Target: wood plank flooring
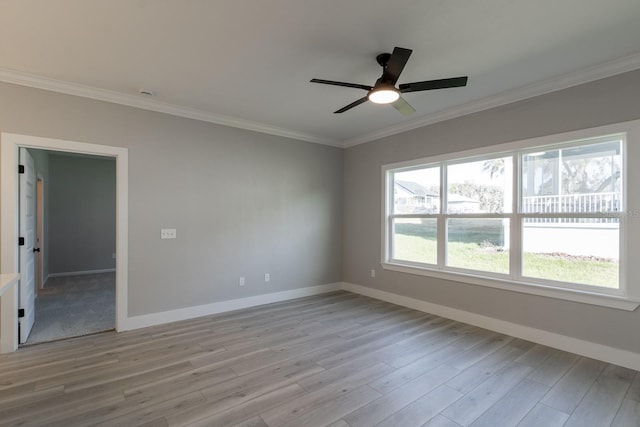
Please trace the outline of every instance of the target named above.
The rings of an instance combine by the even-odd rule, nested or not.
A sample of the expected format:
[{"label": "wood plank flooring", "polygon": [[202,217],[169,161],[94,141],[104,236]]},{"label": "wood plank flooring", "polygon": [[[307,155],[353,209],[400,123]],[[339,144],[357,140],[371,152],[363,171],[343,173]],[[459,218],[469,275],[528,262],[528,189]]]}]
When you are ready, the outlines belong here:
[{"label": "wood plank flooring", "polygon": [[108,333],[22,348],[18,352],[0,356],[0,425],[90,426],[180,426],[293,427],[428,426],[432,427],[497,426],[640,426],[640,373],[631,370],[347,292],[338,292],[118,334]]}]

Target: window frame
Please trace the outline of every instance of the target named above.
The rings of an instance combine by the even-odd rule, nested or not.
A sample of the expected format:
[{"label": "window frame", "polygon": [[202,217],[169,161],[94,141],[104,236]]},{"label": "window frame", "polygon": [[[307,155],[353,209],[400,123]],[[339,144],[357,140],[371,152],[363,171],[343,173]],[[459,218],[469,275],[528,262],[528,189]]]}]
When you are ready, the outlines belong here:
[{"label": "window frame", "polygon": [[[635,285],[627,282],[628,272],[627,258],[628,244],[627,238],[628,183],[629,139],[640,140],[640,120],[554,135],[424,158],[382,165],[382,240],[381,265],[383,269],[443,279],[549,297],[628,310],[634,310],[640,303],[640,285]],[[521,181],[523,156],[544,149],[563,149],[602,142],[613,138],[621,139],[621,160],[622,172],[621,205],[618,212],[594,213],[522,213]],[[619,285],[617,289],[528,277],[523,275],[522,267],[523,253],[523,227],[525,218],[542,218],[546,217],[595,218],[617,218],[619,226]],[[447,213],[447,165],[486,160],[500,157],[512,157],[512,204],[510,213]],[[505,218],[510,220],[509,274],[495,273],[446,266],[447,230],[446,224],[449,218]],[[394,200],[393,173],[440,166],[440,208],[437,214],[393,214]],[[437,264],[427,264],[393,259],[393,221],[397,218],[435,218],[437,222]]]}]

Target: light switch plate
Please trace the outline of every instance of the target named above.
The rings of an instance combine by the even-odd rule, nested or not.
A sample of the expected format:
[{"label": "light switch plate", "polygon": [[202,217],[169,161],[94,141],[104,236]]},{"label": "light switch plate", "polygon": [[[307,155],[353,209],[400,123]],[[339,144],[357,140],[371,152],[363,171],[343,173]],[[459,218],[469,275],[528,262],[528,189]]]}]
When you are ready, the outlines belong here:
[{"label": "light switch plate", "polygon": [[176,229],[161,229],[161,239],[175,239],[177,235],[176,233]]}]

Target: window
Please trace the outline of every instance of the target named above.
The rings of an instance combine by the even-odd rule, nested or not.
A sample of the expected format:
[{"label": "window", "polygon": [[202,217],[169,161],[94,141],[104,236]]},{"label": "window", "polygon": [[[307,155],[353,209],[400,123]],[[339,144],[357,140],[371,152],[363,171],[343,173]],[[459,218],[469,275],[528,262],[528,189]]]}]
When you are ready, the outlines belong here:
[{"label": "window", "polygon": [[622,137],[613,137],[601,142],[560,148],[551,148],[538,152],[528,152],[520,154],[521,164],[522,199],[521,203],[522,223],[522,275],[527,278],[619,289],[619,246],[620,224],[619,217],[622,205]]},{"label": "window", "polygon": [[625,267],[621,262],[621,236],[625,236],[624,162],[626,134],[619,133],[565,142],[539,145],[529,142],[499,146],[496,151],[478,150],[472,156],[452,155],[383,167],[386,192],[384,215],[383,267],[458,280],[481,284],[497,287],[559,290],[579,293],[617,297],[626,295],[622,273]]},{"label": "window", "polygon": [[391,225],[393,229],[392,258],[419,264],[437,265],[437,215],[440,211],[440,167],[428,167],[394,173],[393,192],[393,210],[395,215]]}]

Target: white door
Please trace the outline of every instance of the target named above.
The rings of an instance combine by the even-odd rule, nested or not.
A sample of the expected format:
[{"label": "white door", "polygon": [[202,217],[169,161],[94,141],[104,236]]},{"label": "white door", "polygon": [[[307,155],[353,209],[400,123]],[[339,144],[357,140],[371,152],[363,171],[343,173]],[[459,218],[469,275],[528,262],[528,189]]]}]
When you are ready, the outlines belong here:
[{"label": "white door", "polygon": [[25,343],[34,324],[35,318],[35,250],[34,246],[36,233],[36,212],[35,208],[36,192],[36,177],[33,157],[25,149],[20,147],[20,165],[24,166],[24,173],[20,173],[19,184],[20,210],[19,221],[20,237],[24,239],[24,244],[20,246],[20,275],[19,309],[24,310],[24,316],[19,319],[20,331],[19,343]]}]

